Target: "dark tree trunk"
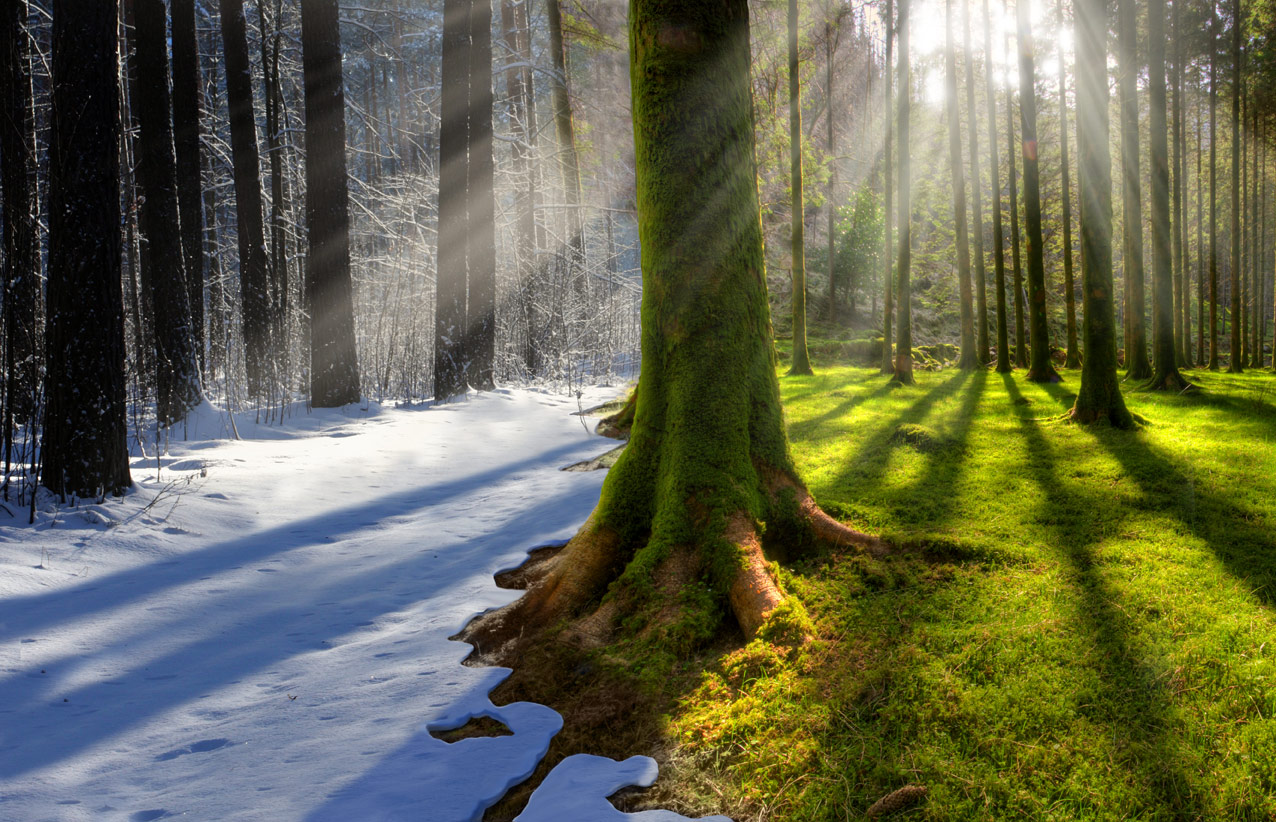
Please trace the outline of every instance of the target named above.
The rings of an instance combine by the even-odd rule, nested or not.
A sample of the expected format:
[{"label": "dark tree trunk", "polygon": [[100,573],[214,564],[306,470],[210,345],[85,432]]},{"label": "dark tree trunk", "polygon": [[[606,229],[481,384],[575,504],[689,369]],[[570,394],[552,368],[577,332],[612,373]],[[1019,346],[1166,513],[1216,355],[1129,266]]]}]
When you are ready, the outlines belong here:
[{"label": "dark tree trunk", "polygon": [[894,273],[895,247],[893,243],[893,144],[892,81],[891,72],[892,55],[896,26],[894,16],[894,0],[886,0],[886,36],[885,61],[883,70],[884,136],[883,186],[884,190],[884,231],[883,274],[884,278],[883,333],[881,374],[894,374],[893,341],[892,329],[894,306]]},{"label": "dark tree trunk", "polygon": [[1114,427],[1129,428],[1133,421],[1124,403],[1117,376],[1111,242],[1112,219],[1107,66],[1107,17],[1105,0],[1074,0],[1074,14],[1078,47],[1076,60],[1079,184],[1081,204],[1081,242],[1083,261],[1084,354],[1080,388],[1070,417],[1084,424],[1106,419]]},{"label": "dark tree trunk", "polygon": [[467,263],[467,216],[466,191],[468,172],[467,146],[468,134],[470,20],[472,0],[445,0],[442,38],[441,87],[439,146],[439,187],[434,369],[434,394],[436,401],[444,401],[466,391],[464,344],[465,340]]},{"label": "dark tree trunk", "polygon": [[308,251],[306,289],[311,317],[311,403],[316,407],[334,407],[360,400],[360,384],[354,333],[352,285],[350,275],[349,229],[343,83],[337,0],[301,0],[304,80]]},{"label": "dark tree trunk", "polygon": [[1233,74],[1232,90],[1231,203],[1231,247],[1229,263],[1230,283],[1230,334],[1229,373],[1239,373],[1243,371],[1241,281],[1243,264],[1241,258],[1241,200],[1240,173],[1242,164],[1240,102],[1242,80],[1241,19],[1240,0],[1233,0],[1232,64]]},{"label": "dark tree trunk", "polygon": [[1171,243],[1170,198],[1166,111],[1165,36],[1164,28],[1165,0],[1149,0],[1149,149],[1151,168],[1152,261],[1153,296],[1156,319],[1153,325],[1154,338],[1153,345],[1154,375],[1149,387],[1155,390],[1184,391],[1189,385],[1177,369],[1178,356],[1174,331],[1174,315],[1175,311]]},{"label": "dark tree trunk", "polygon": [[1210,12],[1211,20],[1209,43],[1209,64],[1210,86],[1209,104],[1210,112],[1209,137],[1209,249],[1209,337],[1209,370],[1219,370],[1218,311],[1219,296],[1218,291],[1217,216],[1217,158],[1216,133],[1217,111],[1217,62],[1219,18],[1211,0]]},{"label": "dark tree trunk", "polygon": [[790,225],[791,253],[792,358],[789,375],[812,375],[806,343],[806,287],[804,241],[804,199],[803,180],[801,107],[798,50],[798,0],[788,0],[787,28],[788,38],[788,94],[790,153],[791,211]]},{"label": "dark tree trunk", "polygon": [[183,266],[186,279],[191,338],[201,373],[206,373],[204,292],[205,282],[203,258],[203,205],[200,127],[202,93],[199,69],[199,54],[196,35],[194,0],[171,0],[173,101],[173,123]]},{"label": "dark tree trunk", "polygon": [[898,212],[899,234],[898,256],[897,335],[893,380],[905,384],[913,384],[912,357],[910,266],[911,262],[911,180],[909,144],[910,140],[910,109],[909,0],[899,0],[898,41],[899,45],[898,74],[899,97],[898,108]]},{"label": "dark tree trunk", "polygon": [[1189,367],[1192,361],[1191,331],[1188,294],[1190,283],[1185,216],[1186,164],[1184,155],[1183,92],[1183,53],[1182,49],[1180,3],[1176,1],[1172,8],[1172,21],[1174,58],[1170,91],[1172,116],[1173,161],[1172,190],[1172,219],[1173,225],[1172,248],[1174,279],[1174,310],[1175,342],[1180,367]]},{"label": "dark tree trunk", "polygon": [[283,155],[283,99],[280,67],[281,33],[281,0],[275,0],[273,13],[267,17],[268,0],[258,0],[266,123],[266,140],[271,178],[270,195],[270,246],[268,275],[269,291],[273,305],[271,333],[275,342],[275,365],[284,380],[289,381],[287,324],[289,307],[288,253],[284,214],[286,206],[284,188]]},{"label": "dark tree trunk", "polygon": [[[1009,340],[1006,298],[1005,255],[1005,243],[1003,223],[1000,181],[1000,169],[997,145],[997,123],[996,100],[991,69],[987,66],[985,72],[989,142],[992,203],[995,281],[997,290],[996,299],[997,325],[997,363],[996,370],[1000,373],[1009,373],[1013,368],[1009,353]],[[985,53],[989,58],[986,62],[991,63],[991,32],[988,0],[984,0],[983,7]]]},{"label": "dark tree trunk", "polygon": [[984,240],[981,171],[979,160],[974,60],[971,43],[971,19],[970,3],[963,3],[964,44],[966,77],[967,117],[968,129],[967,134],[971,176],[971,230],[975,263],[976,303],[976,348],[978,363],[986,366],[991,360],[989,346],[987,298],[986,289],[987,278]]},{"label": "dark tree trunk", "polygon": [[1144,320],[1145,311],[1143,249],[1143,227],[1141,197],[1138,122],[1138,107],[1136,89],[1138,70],[1134,0],[1118,0],[1119,30],[1119,57],[1118,82],[1121,134],[1123,272],[1126,300],[1125,320],[1127,343],[1125,355],[1126,378],[1140,382],[1153,376],[1148,356]]},{"label": "dark tree trunk", "polygon": [[1058,382],[1060,378],[1052,363],[1047,312],[1038,156],[1035,89],[1035,48],[1029,18],[1029,0],[1018,0],[1017,11],[1019,58],[1020,106],[1022,130],[1021,148],[1024,172],[1024,200],[1027,241],[1027,275],[1029,294],[1029,324],[1031,336],[1031,363],[1026,379],[1036,382]]},{"label": "dark tree trunk", "polygon": [[970,275],[970,253],[960,132],[956,58],[953,40],[952,0],[947,0],[945,5],[946,19],[945,64],[945,101],[948,124],[949,156],[953,193],[953,203],[956,238],[956,267],[959,285],[961,326],[959,368],[972,369],[979,365],[974,338],[974,316]]},{"label": "dark tree trunk", "polygon": [[1017,184],[1016,151],[1013,98],[1011,89],[1008,84],[1006,91],[1008,168],[1009,184],[1009,204],[1011,223],[1011,234],[1015,322],[1015,366],[1020,367],[1028,367],[1027,343],[1025,331],[1025,314],[1019,216],[1019,206]]},{"label": "dark tree trunk", "polygon": [[494,386],[493,378],[495,343],[495,282],[496,258],[493,138],[492,51],[491,47],[492,0],[472,0],[470,21],[471,35],[468,123],[468,157],[466,195],[468,220],[467,241],[467,261],[466,368],[468,385],[479,390],[491,390]]},{"label": "dark tree trunk", "polygon": [[535,350],[534,275],[536,260],[536,226],[533,202],[534,187],[528,115],[530,70],[523,55],[527,33],[520,14],[526,0],[502,0],[501,11],[502,27],[508,51],[516,60],[505,72],[507,111],[514,137],[511,150],[513,171],[516,179],[515,210],[516,214],[515,267],[519,303],[527,333],[524,349],[524,362],[529,373],[535,374],[538,366]]},{"label": "dark tree trunk", "polygon": [[559,166],[567,205],[566,223],[569,246],[569,276],[575,288],[583,287],[585,252],[581,208],[581,184],[568,82],[568,71],[559,0],[546,0],[552,64],[551,94],[558,145]]},{"label": "dark tree trunk", "polygon": [[174,155],[171,111],[169,98],[166,17],[163,0],[135,0],[135,15],[138,73],[149,80],[139,84],[138,95],[133,101],[139,128],[138,180],[143,194],[140,212],[142,235],[149,248],[152,266],[151,293],[155,325],[154,332],[158,419],[165,427],[180,421],[200,400],[199,370],[190,325],[189,298],[184,271],[177,197],[177,170]]},{"label": "dark tree trunk", "polygon": [[269,299],[258,147],[252,97],[252,83],[242,0],[220,0],[220,8],[231,138],[231,146],[236,207],[245,363],[250,397],[260,398],[265,395],[271,366],[270,351],[271,310]]},{"label": "dark tree trunk", "polygon": [[[1067,349],[1064,368],[1075,369],[1081,366],[1078,342],[1075,303],[1075,282],[1073,252],[1070,168],[1068,134],[1068,109],[1066,87],[1066,69],[1061,38],[1058,47],[1059,59],[1060,126],[1063,259],[1066,316]],[[1064,9],[1063,0],[1059,0],[1059,13],[1062,26]]]},{"label": "dark tree trunk", "polygon": [[53,0],[52,73],[49,162],[50,174],[48,301],[46,338],[48,370],[43,446],[43,484],[55,493],[89,497],[121,493],[131,485],[126,441],[125,362],[122,295],[118,141],[120,133],[117,46],[117,4]]},{"label": "dark tree trunk", "polygon": [[6,368],[4,434],[5,462],[10,460],[14,424],[33,424],[36,411],[39,346],[37,324],[40,281],[35,174],[36,165],[28,3],[24,0],[8,0],[2,4],[4,17],[0,24],[0,100],[6,115],[0,119],[0,181],[2,185],[4,317]]}]

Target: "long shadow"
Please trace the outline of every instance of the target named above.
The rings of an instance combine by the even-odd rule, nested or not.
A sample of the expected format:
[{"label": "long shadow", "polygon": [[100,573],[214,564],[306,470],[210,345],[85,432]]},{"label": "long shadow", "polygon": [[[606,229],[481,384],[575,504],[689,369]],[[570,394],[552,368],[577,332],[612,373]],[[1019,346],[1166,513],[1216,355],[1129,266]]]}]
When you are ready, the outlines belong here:
[{"label": "long shadow", "polygon": [[[271,584],[235,588],[233,593],[175,623],[170,621],[145,634],[131,634],[95,647],[76,667],[47,665],[55,677],[17,670],[0,682],[0,724],[7,740],[21,740],[0,750],[0,782],[71,757],[204,695],[307,653],[332,649],[344,644],[338,638],[356,632],[387,614],[404,611],[452,586],[458,590],[489,582],[495,567],[475,567],[470,540],[408,551],[404,556],[354,575],[336,558],[290,586]],[[520,546],[586,516],[596,497],[570,487],[555,499],[537,501],[534,509],[517,512],[505,525],[484,535],[485,544]],[[113,658],[125,658],[131,668],[113,676],[93,677],[90,672]],[[458,613],[436,628],[440,644],[470,615]],[[56,686],[62,681],[93,680],[64,690]],[[465,650],[458,645],[458,663]]]},{"label": "long shadow", "polygon": [[440,505],[484,487],[501,478],[525,471],[584,450],[580,441],[549,449],[515,463],[507,463],[466,476],[432,485],[417,486],[304,519],[297,519],[235,539],[183,553],[180,557],[165,562],[146,564],[106,575],[86,585],[45,593],[11,596],[0,600],[0,644],[46,631],[63,622],[82,618],[122,605],[130,601],[250,563],[258,563],[299,548],[334,539],[392,518],[409,516],[421,510]]},{"label": "long shadow", "polygon": [[[789,425],[790,436],[803,439],[808,437],[812,434],[823,424],[828,421],[842,416],[861,403],[883,396],[894,390],[890,382],[880,384],[874,391],[862,391],[847,399],[822,414]],[[791,398],[790,402],[794,401],[799,398]]]},{"label": "long shadow", "polygon": [[[1199,791],[1190,774],[1177,767],[1173,750],[1177,731],[1163,682],[1139,660],[1146,658],[1133,639],[1135,629],[1096,562],[1094,547],[1104,538],[1104,499],[1088,499],[1065,487],[1056,473],[1054,453],[1037,422],[1018,401],[1023,397],[1013,379],[1006,375],[1002,378],[1015,405],[1021,432],[1028,445],[1027,469],[1044,496],[1038,522],[1051,527],[1077,594],[1077,620],[1100,652],[1089,658],[1108,697],[1084,708],[1088,717],[1112,727],[1114,740],[1122,740],[1122,760],[1135,769],[1151,800],[1175,818],[1206,818]],[[1061,509],[1072,512],[1070,516],[1058,516]]]}]

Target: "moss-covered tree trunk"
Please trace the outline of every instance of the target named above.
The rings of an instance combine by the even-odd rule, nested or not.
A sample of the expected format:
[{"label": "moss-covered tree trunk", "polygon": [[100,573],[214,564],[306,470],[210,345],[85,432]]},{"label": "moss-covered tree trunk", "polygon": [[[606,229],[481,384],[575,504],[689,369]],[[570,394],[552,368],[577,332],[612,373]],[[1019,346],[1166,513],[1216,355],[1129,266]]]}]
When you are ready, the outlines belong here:
[{"label": "moss-covered tree trunk", "polygon": [[1108,147],[1109,133],[1106,35],[1107,27],[1105,0],[1073,0],[1078,49],[1076,61],[1079,175],[1084,312],[1084,356],[1079,391],[1070,418],[1083,424],[1105,419],[1116,427],[1128,427],[1133,423],[1121,394],[1117,376],[1112,267],[1112,245],[1111,160]]},{"label": "moss-covered tree trunk", "polygon": [[1021,150],[1024,170],[1024,193],[1029,314],[1029,325],[1031,336],[1031,363],[1026,379],[1036,382],[1058,382],[1060,378],[1052,363],[1047,310],[1041,211],[1040,183],[1038,158],[1035,86],[1035,50],[1029,14],[1029,0],[1019,0],[1017,6],[1021,124],[1022,130]]},{"label": "moss-covered tree trunk", "polygon": [[975,264],[976,302],[976,348],[979,365],[987,365],[990,361],[986,283],[987,277],[984,244],[981,175],[978,148],[978,137],[976,105],[974,59],[971,44],[971,12],[969,3],[963,3],[964,57],[966,76],[967,118],[967,133],[971,180],[971,231]]},{"label": "moss-covered tree trunk", "polygon": [[1123,269],[1126,301],[1125,323],[1127,343],[1125,357],[1128,379],[1136,381],[1146,380],[1152,376],[1151,364],[1148,359],[1144,318],[1145,308],[1143,251],[1143,227],[1141,197],[1138,121],[1138,107],[1136,89],[1138,70],[1134,0],[1119,0],[1119,59],[1118,82],[1121,136]]},{"label": "moss-covered tree trunk", "polygon": [[797,0],[788,0],[787,28],[788,32],[788,63],[791,193],[791,271],[792,353],[790,375],[811,375],[812,371],[807,350],[806,329],[806,286],[804,240],[804,206],[800,80],[800,67],[798,49],[799,14]]},{"label": "moss-covered tree trunk", "polygon": [[[1080,367],[1075,302],[1075,282],[1073,252],[1070,168],[1068,133],[1068,111],[1066,81],[1066,64],[1062,38],[1058,40],[1059,67],[1060,129],[1062,223],[1064,284],[1065,291],[1066,325],[1067,348],[1064,368],[1075,369]],[[1064,9],[1062,0],[1059,1],[1059,14],[1062,26]]]},{"label": "moss-covered tree trunk", "polygon": [[1177,370],[1178,353],[1175,341],[1175,313],[1171,243],[1169,167],[1167,136],[1165,57],[1165,0],[1149,0],[1149,150],[1151,169],[1152,266],[1154,308],[1155,312],[1153,351],[1154,375],[1149,387],[1155,390],[1183,391],[1190,385]]},{"label": "moss-covered tree trunk", "polygon": [[945,81],[950,163],[953,191],[953,202],[956,237],[956,266],[959,283],[961,325],[959,367],[963,369],[972,369],[979,365],[975,347],[968,229],[966,206],[964,172],[962,158],[957,88],[957,70],[953,37],[952,0],[946,0]]},{"label": "moss-covered tree trunk", "polygon": [[899,100],[898,105],[898,213],[899,233],[898,256],[897,335],[893,380],[905,384],[914,384],[912,371],[911,300],[910,267],[911,263],[911,160],[909,151],[910,133],[910,103],[909,0],[900,0],[897,25],[899,50],[898,67]]},{"label": "moss-covered tree trunk", "polygon": [[883,185],[884,191],[884,249],[883,258],[885,291],[884,296],[883,335],[881,373],[889,375],[894,371],[892,326],[893,320],[894,247],[893,242],[893,144],[892,87],[891,67],[895,28],[894,17],[894,0],[886,0],[886,47],[883,71],[884,133]]},{"label": "moss-covered tree trunk", "polygon": [[988,0],[983,1],[984,40],[986,61],[985,73],[991,180],[995,279],[996,285],[997,348],[997,373],[1009,373],[1013,368],[1009,355],[1005,273],[1005,242],[1003,225],[999,160],[997,144],[997,122],[996,101],[991,64],[991,26]]},{"label": "moss-covered tree trunk", "polygon": [[606,479],[597,508],[573,540],[553,558],[528,571],[533,580],[524,598],[471,624],[463,636],[487,659],[504,660],[518,653],[520,640],[574,618],[568,634],[585,643],[606,639],[621,617],[666,642],[690,644],[713,636],[729,612],[749,637],[760,630],[774,638],[801,638],[804,628],[768,570],[760,545],[763,522],[770,538],[789,523],[831,543],[877,546],[876,540],[836,523],[817,508],[794,473],[782,420],[767,298],[755,171],[747,0],[707,4],[692,0],[633,0],[629,22],[639,235],[643,250],[642,364],[630,442]]},{"label": "moss-covered tree trunk", "polygon": [[1242,82],[1241,17],[1240,0],[1233,0],[1232,43],[1232,95],[1231,195],[1230,236],[1231,246],[1229,263],[1230,285],[1230,330],[1229,373],[1241,373],[1243,369],[1242,333],[1241,276],[1243,267],[1241,259],[1241,188],[1240,175],[1242,158],[1241,142],[1240,94]]}]

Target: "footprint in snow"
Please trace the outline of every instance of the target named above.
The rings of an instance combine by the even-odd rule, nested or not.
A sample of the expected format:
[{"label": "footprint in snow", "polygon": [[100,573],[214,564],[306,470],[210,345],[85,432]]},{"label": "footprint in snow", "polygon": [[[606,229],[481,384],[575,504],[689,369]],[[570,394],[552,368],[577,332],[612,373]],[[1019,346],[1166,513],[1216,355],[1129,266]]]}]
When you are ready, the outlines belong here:
[{"label": "footprint in snow", "polygon": [[136,812],[129,816],[129,822],[151,822],[170,816],[169,812],[165,809],[151,809]]},{"label": "footprint in snow", "polygon": [[[185,755],[210,752],[224,747],[230,744],[230,740],[226,738],[219,738],[199,741],[180,749],[175,749],[157,756],[155,761],[169,761]],[[152,816],[145,819],[157,819],[162,817]],[[161,810],[160,813],[168,813]]]}]

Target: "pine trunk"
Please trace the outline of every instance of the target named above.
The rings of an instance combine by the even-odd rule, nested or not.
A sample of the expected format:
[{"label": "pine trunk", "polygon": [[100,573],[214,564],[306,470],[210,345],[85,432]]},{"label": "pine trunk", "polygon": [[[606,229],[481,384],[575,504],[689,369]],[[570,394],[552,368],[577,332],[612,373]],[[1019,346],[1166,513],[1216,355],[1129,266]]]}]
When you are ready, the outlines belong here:
[{"label": "pine trunk", "polygon": [[898,24],[898,82],[899,90],[898,113],[898,215],[899,233],[898,256],[897,333],[893,380],[905,384],[914,384],[912,369],[911,296],[910,279],[911,245],[910,97],[909,12],[910,0],[900,0]]},{"label": "pine trunk", "polygon": [[1141,197],[1138,121],[1138,107],[1136,89],[1138,70],[1134,0],[1118,0],[1119,28],[1119,67],[1118,84],[1121,134],[1123,274],[1126,299],[1125,321],[1128,341],[1125,354],[1126,378],[1135,381],[1144,381],[1153,375],[1148,357],[1145,323],[1143,228]]},{"label": "pine trunk", "polygon": [[798,50],[798,30],[799,22],[797,0],[788,0],[787,28],[788,38],[788,61],[791,210],[790,224],[792,341],[792,357],[789,375],[812,375],[806,340],[806,287],[804,241],[804,205],[800,84]]},{"label": "pine trunk", "polygon": [[472,0],[470,30],[468,133],[467,151],[468,155],[466,197],[468,220],[467,241],[466,378],[469,385],[478,390],[494,389],[495,323],[495,283],[496,261],[493,136],[492,56],[491,40],[492,0]]},{"label": "pine trunk", "polygon": [[995,279],[996,283],[997,343],[997,373],[1009,373],[1013,368],[1009,353],[1009,339],[1006,297],[1005,256],[1005,243],[1002,212],[1000,169],[997,144],[997,115],[991,63],[991,30],[988,0],[983,1],[984,40],[986,60],[985,73],[988,123],[992,204]]},{"label": "pine trunk", "polygon": [[964,3],[963,7],[964,51],[966,74],[967,120],[968,127],[967,134],[971,179],[971,231],[975,264],[976,302],[976,348],[979,365],[988,365],[991,360],[988,329],[987,290],[987,277],[984,241],[981,171],[979,160],[974,60],[971,42],[970,3]]},{"label": "pine trunk", "polygon": [[961,326],[958,368],[973,369],[979,365],[974,336],[974,314],[972,302],[971,271],[964,174],[960,132],[956,58],[953,40],[952,0],[945,3],[946,21],[945,60],[945,100],[948,123],[949,155],[953,193],[953,209],[956,237],[956,269],[959,285]]},{"label": "pine trunk", "polygon": [[[1067,347],[1064,368],[1075,369],[1081,366],[1077,332],[1075,282],[1073,250],[1070,166],[1068,135],[1068,108],[1066,88],[1066,69],[1062,37],[1059,41],[1059,74],[1062,222],[1064,284],[1065,294]],[[1059,13],[1063,21],[1063,0],[1059,0]]]}]

